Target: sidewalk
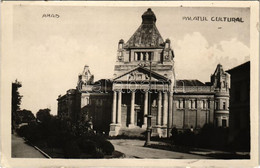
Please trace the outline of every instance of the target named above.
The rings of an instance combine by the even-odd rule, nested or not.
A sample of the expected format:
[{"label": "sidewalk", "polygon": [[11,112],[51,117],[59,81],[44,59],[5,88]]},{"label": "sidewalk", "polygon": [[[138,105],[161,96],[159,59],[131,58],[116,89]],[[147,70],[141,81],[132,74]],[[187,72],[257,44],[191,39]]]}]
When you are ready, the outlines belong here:
[{"label": "sidewalk", "polygon": [[12,145],[11,149],[12,153],[12,157],[15,158],[46,158],[46,157],[33,147],[27,144],[26,144],[24,139],[20,137],[15,134],[12,134],[12,142],[11,140]]},{"label": "sidewalk", "polygon": [[210,157],[192,154],[164,150],[151,148],[146,147],[142,146],[144,145],[144,141],[140,140],[118,139],[111,139],[113,140],[108,140],[114,145],[115,149],[115,150],[119,151],[125,154],[126,158],[137,158],[142,159],[146,158],[157,159],[203,159],[210,158]]},{"label": "sidewalk", "polygon": [[177,146],[164,142],[160,142],[152,141],[150,147],[152,148],[166,150],[178,152],[182,152],[190,154],[194,154],[203,156],[210,157],[213,159],[249,159],[250,157],[250,152],[234,152],[217,150],[211,149],[197,148]]}]

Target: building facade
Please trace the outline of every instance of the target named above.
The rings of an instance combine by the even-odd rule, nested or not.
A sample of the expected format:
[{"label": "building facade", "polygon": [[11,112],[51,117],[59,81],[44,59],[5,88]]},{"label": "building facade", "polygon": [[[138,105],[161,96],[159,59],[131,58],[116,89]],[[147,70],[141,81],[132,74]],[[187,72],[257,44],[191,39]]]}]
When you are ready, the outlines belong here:
[{"label": "building facade", "polygon": [[[150,112],[152,132],[152,136],[169,136],[171,129],[175,127],[181,130],[193,128],[198,129],[207,123],[211,123],[217,126],[228,126],[229,76],[223,69],[221,65],[218,65],[215,72],[211,77],[211,82],[206,84],[196,80],[175,80],[174,69],[174,53],[172,48],[170,39],[163,40],[156,26],[156,16],[150,8],[142,15],[142,22],[139,27],[126,43],[122,38],[118,43],[117,58],[115,65],[113,79],[105,79],[94,82],[94,77],[90,72],[88,66],[85,66],[83,73],[79,75],[78,85],[76,89],[80,98],[80,109],[77,114],[92,120],[94,129],[98,129],[107,133],[112,136],[118,135],[121,129],[131,129],[135,128],[146,129],[148,112]],[[62,99],[58,99],[59,105]],[[62,114],[62,111],[57,114]]]},{"label": "building facade", "polygon": [[229,139],[230,143],[233,143],[233,145],[239,148],[243,147],[247,150],[249,151],[250,149],[250,62],[246,62],[246,63],[240,65],[229,70],[228,71],[231,75],[231,86],[232,88],[230,94],[230,135]]}]

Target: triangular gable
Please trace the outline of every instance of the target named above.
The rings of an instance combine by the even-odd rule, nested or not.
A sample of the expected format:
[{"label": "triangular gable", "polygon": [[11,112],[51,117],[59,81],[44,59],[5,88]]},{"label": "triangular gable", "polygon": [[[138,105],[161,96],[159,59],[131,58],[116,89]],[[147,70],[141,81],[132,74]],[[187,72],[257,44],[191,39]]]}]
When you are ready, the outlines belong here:
[{"label": "triangular gable", "polygon": [[[138,67],[133,69],[113,79],[115,81],[149,81],[150,71],[149,69],[140,66]],[[151,71],[151,81],[156,81],[160,82],[165,81],[163,82],[169,81],[171,80],[166,77],[161,75],[153,71]]]}]

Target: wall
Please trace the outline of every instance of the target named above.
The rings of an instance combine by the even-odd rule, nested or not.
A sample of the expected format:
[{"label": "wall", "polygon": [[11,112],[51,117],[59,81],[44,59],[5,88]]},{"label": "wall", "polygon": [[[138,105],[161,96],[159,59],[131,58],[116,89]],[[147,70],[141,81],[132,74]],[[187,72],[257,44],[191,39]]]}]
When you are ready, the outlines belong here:
[{"label": "wall", "polygon": [[[199,128],[203,127],[204,124],[209,123],[213,123],[214,121],[214,94],[174,94],[173,99],[173,127],[175,127],[178,129],[188,129],[192,127],[200,129]],[[206,108],[203,108],[202,103],[203,99],[209,102],[209,106],[208,104]],[[179,101],[183,101],[183,107],[179,107]],[[193,101],[193,107],[191,101]]]}]

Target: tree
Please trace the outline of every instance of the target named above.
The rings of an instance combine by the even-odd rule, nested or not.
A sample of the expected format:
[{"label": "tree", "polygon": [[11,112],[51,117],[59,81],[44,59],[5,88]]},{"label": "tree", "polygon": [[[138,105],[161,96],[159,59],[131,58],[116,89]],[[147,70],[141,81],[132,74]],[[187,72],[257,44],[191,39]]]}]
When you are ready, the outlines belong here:
[{"label": "tree", "polygon": [[19,82],[16,78],[15,82],[12,83],[12,110],[11,108],[12,112],[11,110],[12,116],[12,133],[13,133],[18,121],[17,115],[17,111],[20,110],[20,106],[22,97],[19,92],[18,89],[23,86],[22,85],[21,82]]},{"label": "tree", "polygon": [[17,112],[18,122],[19,124],[24,123],[29,123],[35,121],[35,117],[33,113],[29,110],[24,109],[22,110]]},{"label": "tree", "polygon": [[50,121],[50,120],[52,116],[50,113],[50,109],[46,108],[47,109],[41,109],[36,113],[36,117],[39,122],[45,123],[49,121]]}]

